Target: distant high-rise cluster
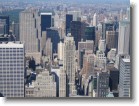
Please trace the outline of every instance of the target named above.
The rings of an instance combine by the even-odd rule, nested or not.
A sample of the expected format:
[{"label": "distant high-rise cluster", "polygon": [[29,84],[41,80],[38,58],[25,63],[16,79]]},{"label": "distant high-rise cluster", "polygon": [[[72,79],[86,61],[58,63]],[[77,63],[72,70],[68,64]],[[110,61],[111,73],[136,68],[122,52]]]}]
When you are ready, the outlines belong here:
[{"label": "distant high-rise cluster", "polygon": [[[120,5],[110,4],[114,6],[103,5],[106,8],[103,8],[101,3],[96,5],[92,4],[77,5],[67,4],[52,3],[51,5],[45,4],[45,2],[40,5],[39,2],[35,6],[31,5],[23,6],[24,10],[19,12],[19,22],[15,22],[15,20],[9,20],[12,18],[8,15],[0,15],[0,93],[5,97],[92,97],[96,98],[121,97],[125,97],[129,98],[132,94],[131,89],[131,62],[130,58],[131,50],[130,16],[130,9],[126,4]],[[1,11],[7,11],[5,10],[0,8]]]}]

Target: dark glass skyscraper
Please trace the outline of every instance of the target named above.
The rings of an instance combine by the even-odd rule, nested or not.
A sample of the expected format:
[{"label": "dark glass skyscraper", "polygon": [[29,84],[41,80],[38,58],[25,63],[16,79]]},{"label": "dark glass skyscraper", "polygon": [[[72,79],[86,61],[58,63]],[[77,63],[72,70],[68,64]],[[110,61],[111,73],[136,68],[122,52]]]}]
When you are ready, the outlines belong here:
[{"label": "dark glass skyscraper", "polygon": [[82,36],[83,38],[85,28],[84,27],[84,23],[83,23],[80,21],[72,21],[71,24],[71,34],[74,38],[76,49],[77,51],[78,47],[78,42],[81,41]]},{"label": "dark glass skyscraper", "polygon": [[57,50],[58,44],[60,41],[60,39],[58,31],[56,28],[47,28],[46,31],[46,37],[47,35],[46,39],[51,38],[52,46],[52,53],[57,53]]},{"label": "dark glass skyscraper", "polygon": [[52,25],[52,13],[41,13],[41,31],[46,31],[46,28],[50,28]]},{"label": "dark glass skyscraper", "polygon": [[71,14],[66,14],[66,35],[71,32],[71,21],[73,21],[73,15]]},{"label": "dark glass skyscraper", "polygon": [[95,27],[86,27],[85,30],[85,35],[83,37],[84,42],[86,40],[93,40],[95,43]]}]

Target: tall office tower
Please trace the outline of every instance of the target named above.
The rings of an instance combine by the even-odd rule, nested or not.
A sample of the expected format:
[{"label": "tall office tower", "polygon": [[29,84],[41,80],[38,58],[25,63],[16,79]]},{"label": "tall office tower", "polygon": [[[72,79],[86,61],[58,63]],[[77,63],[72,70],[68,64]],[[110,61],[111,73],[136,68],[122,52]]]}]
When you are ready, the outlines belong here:
[{"label": "tall office tower", "polygon": [[99,51],[105,52],[106,48],[106,44],[105,40],[101,40],[103,39],[99,40],[99,47],[98,45]]},{"label": "tall office tower", "polygon": [[31,56],[31,57],[33,56],[37,61],[39,57],[39,59],[40,59],[39,55],[40,57],[41,52],[40,54],[40,38],[38,32],[38,25],[37,21],[38,22],[37,20],[39,19],[38,12],[35,10],[30,9],[28,10],[22,11],[20,14],[20,41],[24,42],[25,44],[26,56]]},{"label": "tall office tower", "polygon": [[64,50],[64,46],[63,48],[64,45],[61,40],[58,44],[58,58],[59,60],[63,60],[64,55],[63,57],[64,52],[63,54]]},{"label": "tall office tower", "polygon": [[52,54],[55,53],[57,53],[58,49],[57,51],[58,43],[60,42],[60,38],[59,33],[57,28],[51,27],[52,28],[47,28],[46,31],[46,39],[51,38],[52,46]]},{"label": "tall office tower", "polygon": [[114,23],[110,21],[106,22],[105,21],[102,25],[102,39],[106,39],[106,31],[113,31],[114,29]]},{"label": "tall office tower", "polygon": [[89,40],[93,40],[95,43],[95,35],[96,37],[95,31],[95,27],[91,27],[87,26],[85,29],[85,33],[83,37],[83,39],[84,41]]},{"label": "tall office tower", "polygon": [[13,20],[11,27],[12,33],[16,38],[16,41],[20,41],[19,30],[19,23],[15,23]]},{"label": "tall office tower", "polygon": [[119,79],[119,70],[113,67],[108,68],[107,66],[108,71],[109,69],[110,77],[109,83],[110,87],[110,91],[114,92],[112,93],[117,93],[118,89]]},{"label": "tall office tower", "polygon": [[73,21],[80,21],[81,15],[81,11],[68,11],[68,14],[72,14],[73,16]]},{"label": "tall office tower", "polygon": [[50,28],[52,25],[52,13],[42,13],[40,14],[41,18],[41,31],[46,31],[46,28]]},{"label": "tall office tower", "polygon": [[46,41],[46,47],[44,53],[44,55],[48,56],[50,60],[51,58],[52,60],[52,45],[53,45],[51,41],[51,38],[48,38]]},{"label": "tall office tower", "polygon": [[36,76],[36,79],[34,83],[35,88],[34,89],[35,97],[56,97],[56,82],[54,81],[54,77],[51,75],[50,75],[48,70],[45,70],[41,72]]},{"label": "tall office tower", "polygon": [[66,38],[65,36],[64,45],[64,63],[63,61],[64,65],[64,70],[66,70],[67,77],[68,81],[69,95],[75,95],[77,94],[74,94],[75,82],[75,53],[76,53],[75,49],[76,51],[75,47],[75,43],[74,39],[71,35],[70,32],[67,36]]},{"label": "tall office tower", "polygon": [[84,25],[85,27],[84,23],[83,23],[80,21],[72,21],[71,24],[71,34],[74,38],[76,49],[77,51],[78,47],[78,42],[80,42],[82,37],[83,37],[85,28]]},{"label": "tall office tower", "polygon": [[109,92],[109,73],[104,71],[105,72],[101,71],[103,72],[98,72],[97,75],[97,97],[102,97],[102,98],[107,96]]},{"label": "tall office tower", "polygon": [[95,26],[96,28],[97,24],[97,17],[96,12],[93,17],[93,26]]},{"label": "tall office tower", "polygon": [[123,16],[123,9],[121,9],[120,12],[120,21],[122,21],[124,17]]},{"label": "tall office tower", "polygon": [[129,54],[129,44],[130,38],[129,40],[130,36],[130,21],[126,20],[122,21],[120,21],[119,24],[119,31],[118,44],[118,54]]},{"label": "tall office tower", "polygon": [[112,31],[106,31],[106,45],[107,49],[111,50],[109,49],[113,48],[117,48],[118,46],[117,41],[118,43],[118,32]]},{"label": "tall office tower", "polygon": [[1,43],[0,46],[0,93],[2,93],[4,97],[24,97],[24,70],[25,72],[24,67],[24,57],[25,53],[24,49],[25,49],[23,44],[19,42],[13,43],[14,42],[10,42],[6,43]]},{"label": "tall office tower", "polygon": [[130,69],[131,64],[130,63],[130,58],[121,58],[120,61],[120,67],[119,72],[120,70],[119,83],[119,97],[130,97],[130,92],[131,94],[130,90],[131,92],[130,86],[131,76],[130,78],[131,72],[131,67]]},{"label": "tall office tower", "polygon": [[0,34],[9,34],[9,26],[10,28],[9,16],[0,16],[0,24],[2,28],[3,29],[5,30],[2,31],[3,33],[0,32]]},{"label": "tall office tower", "polygon": [[95,63],[98,68],[102,68],[102,69],[106,70],[106,61],[107,63],[105,53],[99,50],[98,50],[96,54],[96,63]]},{"label": "tall office tower", "polygon": [[81,70],[83,66],[83,56],[85,52],[85,50],[92,50],[93,53],[94,47],[94,42],[95,41],[87,40],[84,42],[82,41],[78,43],[78,65]]},{"label": "tall office tower", "polygon": [[107,55],[107,57],[109,60],[110,61],[115,61],[116,59],[116,50],[117,49],[114,48],[110,49],[110,50]]},{"label": "tall office tower", "polygon": [[71,14],[66,14],[66,35],[69,33],[71,33],[71,23],[73,20],[73,15]]}]

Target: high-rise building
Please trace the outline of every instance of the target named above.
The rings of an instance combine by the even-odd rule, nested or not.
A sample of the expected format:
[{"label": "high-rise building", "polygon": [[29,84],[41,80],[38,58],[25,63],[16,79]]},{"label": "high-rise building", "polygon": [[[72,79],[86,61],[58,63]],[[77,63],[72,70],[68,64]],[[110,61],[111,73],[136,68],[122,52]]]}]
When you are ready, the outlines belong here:
[{"label": "high-rise building", "polygon": [[106,31],[106,45],[107,49],[111,50],[109,49],[113,48],[117,48],[118,46],[117,41],[118,43],[118,32],[112,31]]},{"label": "high-rise building", "polygon": [[109,73],[104,71],[105,72],[101,71],[103,72],[98,72],[97,75],[97,97],[106,97],[108,95],[109,91]]},{"label": "high-rise building", "polygon": [[126,20],[122,20],[124,21],[120,21],[119,24],[119,31],[118,44],[118,54],[129,54],[129,44],[130,38],[129,40],[130,36],[130,21]]},{"label": "high-rise building", "polygon": [[92,54],[93,53],[94,47],[94,41],[90,40],[86,40],[85,42],[82,41],[78,43],[78,65],[81,70],[83,66],[83,55],[85,54],[85,50],[92,50]]},{"label": "high-rise building", "polygon": [[24,97],[24,74],[25,70],[24,61],[25,53],[24,49],[24,44],[23,44],[19,42],[13,43],[14,42],[9,42],[7,43],[1,43],[0,46],[0,93],[2,93],[4,97]]},{"label": "high-rise building", "polygon": [[69,33],[71,33],[71,21],[73,21],[73,15],[71,14],[66,14],[66,35]]},{"label": "high-rise building", "polygon": [[71,34],[74,38],[76,49],[77,51],[78,47],[78,42],[80,42],[82,37],[83,37],[85,28],[84,22],[83,24],[81,21],[72,21],[71,24]]},{"label": "high-rise building", "polygon": [[40,13],[41,19],[41,31],[46,31],[46,28],[48,28],[52,27],[52,13]]},{"label": "high-rise building", "polygon": [[67,77],[68,81],[69,94],[72,95],[77,95],[74,93],[75,87],[75,54],[76,52],[74,39],[71,35],[70,32],[67,36],[66,38],[65,36],[64,45],[64,63],[63,61],[64,65],[64,70],[66,70]]},{"label": "high-rise building", "polygon": [[64,56],[63,57],[64,52],[63,54],[64,50],[64,45],[61,40],[58,44],[58,58],[59,60],[63,60]]},{"label": "high-rise building", "polygon": [[85,29],[85,33],[83,37],[84,42],[86,40],[93,40],[95,43],[95,35],[96,37],[95,31],[95,27],[87,26]]},{"label": "high-rise building", "polygon": [[96,28],[97,24],[97,17],[96,12],[93,17],[93,26],[95,26]]},{"label": "high-rise building", "polygon": [[131,91],[130,93],[131,89],[131,85],[130,87],[131,81],[131,67],[130,69],[131,65],[130,66],[131,62],[130,64],[130,58],[121,58],[120,61],[120,66],[119,73],[120,71],[119,75],[120,73],[119,80],[119,97],[130,97]]},{"label": "high-rise building", "polygon": [[33,55],[34,51],[36,54],[36,52],[40,52],[40,40],[38,34],[38,25],[37,27],[38,23],[37,24],[38,20],[37,22],[38,18],[38,12],[35,10],[33,10],[29,9],[31,10],[26,10],[21,12],[20,15],[20,41],[24,42],[25,44],[25,48],[27,55],[28,53]]},{"label": "high-rise building", "polygon": [[52,54],[55,53],[57,53],[58,49],[57,49],[59,41],[60,43],[60,38],[59,33],[57,28],[51,27],[52,28],[47,28],[46,31],[46,39],[51,38],[52,46]]}]

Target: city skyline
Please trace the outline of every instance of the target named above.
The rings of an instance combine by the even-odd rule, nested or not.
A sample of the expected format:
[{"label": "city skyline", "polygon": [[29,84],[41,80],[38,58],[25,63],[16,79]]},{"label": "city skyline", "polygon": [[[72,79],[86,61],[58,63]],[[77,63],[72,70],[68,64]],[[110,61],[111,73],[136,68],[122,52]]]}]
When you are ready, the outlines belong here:
[{"label": "city skyline", "polygon": [[[68,4],[66,0],[54,2],[55,0],[48,2],[44,0],[39,0],[35,2],[31,2],[34,0],[18,2],[18,0],[10,1],[9,0],[0,3],[0,74],[0,93],[5,97],[23,97],[27,98],[34,97],[81,97],[104,98],[119,98],[123,97],[128,98],[132,97],[131,86],[132,85],[131,78],[131,61],[130,63],[131,54],[130,15],[130,4],[127,4],[128,0],[123,0],[119,6],[110,2],[113,0],[105,0],[99,3],[95,3],[100,1],[94,0],[94,3],[89,0],[84,6],[85,0],[80,1],[81,5],[78,5],[79,1],[77,0],[74,5],[73,0]],[[19,49],[19,45],[22,45],[22,50]],[[16,1],[18,3],[13,4]],[[120,4],[120,1],[116,2]]]}]

